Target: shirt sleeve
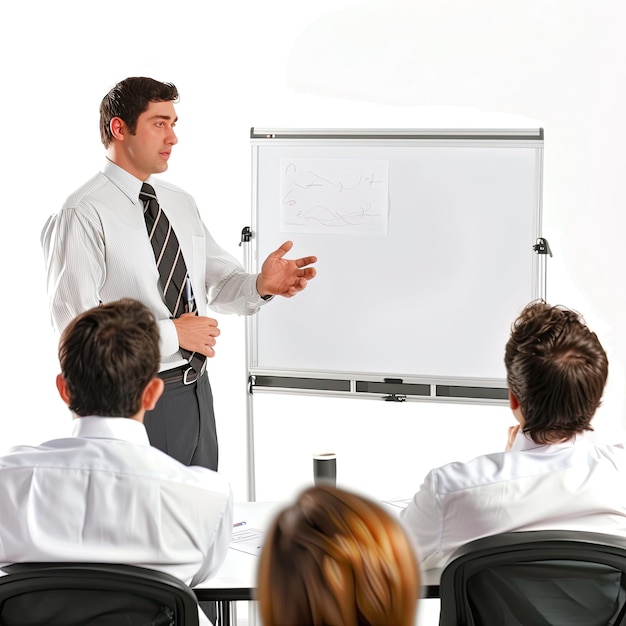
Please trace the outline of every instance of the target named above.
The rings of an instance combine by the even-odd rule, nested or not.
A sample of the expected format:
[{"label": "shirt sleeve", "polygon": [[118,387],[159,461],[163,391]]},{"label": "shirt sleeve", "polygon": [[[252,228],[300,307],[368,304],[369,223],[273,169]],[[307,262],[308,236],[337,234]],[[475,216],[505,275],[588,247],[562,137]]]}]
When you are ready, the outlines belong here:
[{"label": "shirt sleeve", "polygon": [[436,484],[437,480],[436,471],[432,470],[426,477],[421,487],[409,504],[401,513],[401,517],[417,548],[419,559],[427,570],[431,562],[433,567],[438,566],[433,562],[441,551],[441,546],[443,527],[440,506],[437,496]]},{"label": "shirt sleeve", "polygon": [[219,313],[246,315],[255,314],[268,300],[263,300],[256,290],[257,274],[250,274],[246,272],[241,264],[231,255],[219,246],[204,226],[206,249],[205,261],[206,265],[206,286],[209,299],[209,307]]},{"label": "shirt sleeve", "polygon": [[99,304],[100,300],[99,293],[105,277],[105,250],[103,233],[98,220],[79,208],[66,208],[47,220],[41,235],[41,240],[46,268],[47,289],[53,326],[60,333],[76,315]]}]

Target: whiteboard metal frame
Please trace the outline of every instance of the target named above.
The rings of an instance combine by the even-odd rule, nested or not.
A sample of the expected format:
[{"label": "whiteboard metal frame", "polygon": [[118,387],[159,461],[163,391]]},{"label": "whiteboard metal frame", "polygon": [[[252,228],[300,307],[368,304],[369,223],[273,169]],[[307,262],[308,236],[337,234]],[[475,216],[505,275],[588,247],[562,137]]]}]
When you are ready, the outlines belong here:
[{"label": "whiteboard metal frame", "polygon": [[[245,327],[246,361],[246,412],[248,473],[248,499],[253,502],[256,498],[254,435],[254,404],[253,397],[255,393],[276,393],[297,395],[364,398],[395,402],[438,402],[505,405],[508,401],[507,383],[500,379],[471,379],[435,376],[416,376],[388,373],[374,374],[370,373],[299,370],[268,370],[251,365],[256,362],[256,316],[247,316]],[[540,148],[540,154],[537,165],[538,195],[538,209],[534,231],[541,234],[543,206],[543,150],[544,132],[542,128],[498,129],[283,129],[252,127],[250,133],[252,152],[252,172],[251,225],[242,232],[245,268],[250,273],[256,273],[258,261],[251,242],[257,230],[258,147],[276,139],[287,145],[293,142],[299,146],[340,145],[347,139],[355,146],[375,139],[384,141],[387,146],[406,145],[406,140],[421,140],[423,146],[439,146],[442,139],[450,146],[463,146],[480,140],[486,146],[502,146],[502,140]],[[533,264],[534,299],[545,299],[547,287],[547,257],[551,252],[546,240],[539,237],[535,246],[536,258]]]},{"label": "whiteboard metal frame", "polygon": [[312,139],[316,141],[323,139],[339,140],[346,139],[398,139],[402,140],[411,139],[430,139],[437,140],[441,139],[482,140],[494,138],[500,140],[526,140],[543,141],[544,133],[542,128],[498,129],[466,129],[462,128],[452,129],[354,129],[268,129],[251,127],[250,136],[253,145],[256,140],[279,139]]}]

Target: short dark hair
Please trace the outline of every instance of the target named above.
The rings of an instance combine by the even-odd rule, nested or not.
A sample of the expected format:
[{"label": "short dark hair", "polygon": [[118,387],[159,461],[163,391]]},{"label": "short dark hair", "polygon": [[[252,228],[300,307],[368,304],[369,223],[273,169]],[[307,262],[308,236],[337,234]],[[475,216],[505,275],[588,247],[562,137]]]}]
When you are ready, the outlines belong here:
[{"label": "short dark hair", "polygon": [[163,83],[147,77],[129,77],[118,83],[109,91],[100,104],[100,132],[102,142],[107,149],[112,140],[110,125],[111,120],[115,117],[121,118],[127,126],[131,134],[135,134],[138,117],[147,110],[150,102],[161,102],[176,101],[179,97],[177,88],[171,83]]},{"label": "short dark hair", "polygon": [[159,330],[154,317],[148,308],[136,300],[123,299],[88,310],[76,317],[66,328],[61,337],[58,352],[62,375],[65,380],[70,401],[69,408],[78,416],[132,417],[141,409],[141,396],[149,381],[157,375],[160,364]]},{"label": "short dark hair", "polygon": [[608,374],[608,358],[597,336],[586,325],[579,313],[561,306],[551,306],[540,300],[528,305],[513,324],[510,338],[505,349],[505,363],[509,389],[518,400],[525,423],[523,430],[538,444],[570,438],[577,433],[592,429],[589,422],[600,405]]}]

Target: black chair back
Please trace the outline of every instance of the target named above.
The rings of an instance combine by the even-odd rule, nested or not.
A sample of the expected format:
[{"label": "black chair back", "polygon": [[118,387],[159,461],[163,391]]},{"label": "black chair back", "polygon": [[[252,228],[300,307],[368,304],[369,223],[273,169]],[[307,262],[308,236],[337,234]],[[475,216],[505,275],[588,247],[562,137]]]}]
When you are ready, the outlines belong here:
[{"label": "black chair back", "polygon": [[458,549],[442,573],[440,588],[441,605],[440,626],[626,626],[626,538],[593,532],[551,530],[505,533],[472,541]]},{"label": "black chair back", "polygon": [[180,580],[166,573],[136,566],[98,563],[21,563],[3,567],[6,576],[0,576],[0,625],[5,626],[124,626],[198,626],[198,605],[194,592]]}]

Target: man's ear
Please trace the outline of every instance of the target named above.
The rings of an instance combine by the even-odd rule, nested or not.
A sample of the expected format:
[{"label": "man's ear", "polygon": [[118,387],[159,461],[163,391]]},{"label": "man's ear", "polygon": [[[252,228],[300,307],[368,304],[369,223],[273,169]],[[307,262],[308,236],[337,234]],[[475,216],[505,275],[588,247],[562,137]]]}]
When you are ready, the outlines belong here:
[{"label": "man's ear", "polygon": [[62,374],[58,374],[56,378],[56,386],[59,394],[65,404],[69,406],[70,402],[69,394],[68,394],[66,382]]},{"label": "man's ear", "polygon": [[516,396],[509,390],[509,405],[512,411],[514,416],[520,425],[523,427],[525,426],[525,420],[521,408],[520,403]]},{"label": "man's ear", "polygon": [[156,405],[164,390],[164,382],[160,377],[155,377],[149,381],[149,382],[146,386],[142,395],[142,408],[146,411],[152,410]]},{"label": "man's ear", "polygon": [[127,131],[127,127],[124,121],[119,117],[113,117],[110,122],[110,130],[113,137],[118,140],[123,141],[125,135]]}]

